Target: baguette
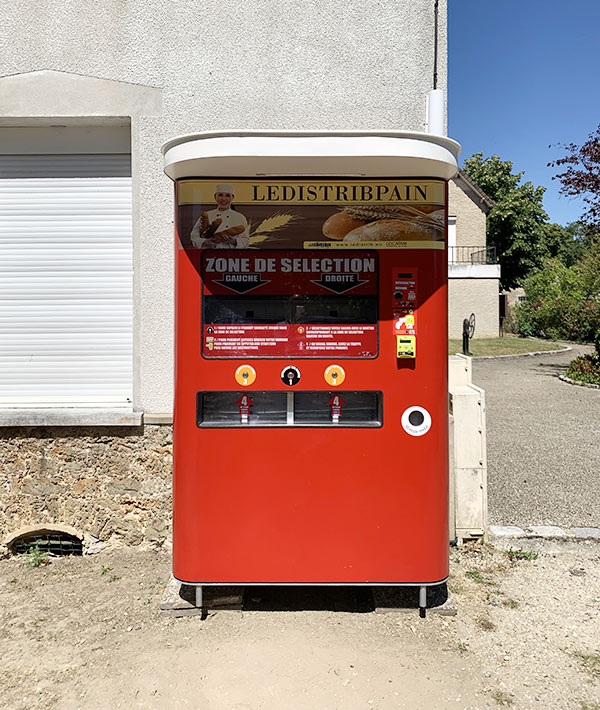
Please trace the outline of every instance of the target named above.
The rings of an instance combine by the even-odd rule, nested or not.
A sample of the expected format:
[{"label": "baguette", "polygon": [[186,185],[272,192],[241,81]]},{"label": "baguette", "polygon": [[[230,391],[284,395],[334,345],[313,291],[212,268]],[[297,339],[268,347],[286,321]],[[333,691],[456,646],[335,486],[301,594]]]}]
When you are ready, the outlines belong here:
[{"label": "baguette", "polygon": [[403,220],[383,219],[360,226],[347,233],[342,241],[349,242],[376,241],[405,241],[434,240],[440,236],[438,231],[433,227],[411,224]]},{"label": "baguette", "polygon": [[368,219],[364,220],[359,218],[356,218],[345,212],[338,212],[328,218],[323,225],[322,230],[324,236],[331,239],[338,240],[342,240],[351,231],[368,223]]}]

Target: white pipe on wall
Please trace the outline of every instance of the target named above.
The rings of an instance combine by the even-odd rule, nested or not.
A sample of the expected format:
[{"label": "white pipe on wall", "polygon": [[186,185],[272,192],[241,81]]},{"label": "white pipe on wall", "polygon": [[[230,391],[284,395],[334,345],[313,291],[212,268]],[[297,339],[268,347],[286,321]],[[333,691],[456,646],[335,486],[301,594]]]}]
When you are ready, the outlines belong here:
[{"label": "white pipe on wall", "polygon": [[442,136],[445,135],[444,126],[444,91],[440,89],[434,89],[429,91],[426,97],[426,132],[428,133]]}]

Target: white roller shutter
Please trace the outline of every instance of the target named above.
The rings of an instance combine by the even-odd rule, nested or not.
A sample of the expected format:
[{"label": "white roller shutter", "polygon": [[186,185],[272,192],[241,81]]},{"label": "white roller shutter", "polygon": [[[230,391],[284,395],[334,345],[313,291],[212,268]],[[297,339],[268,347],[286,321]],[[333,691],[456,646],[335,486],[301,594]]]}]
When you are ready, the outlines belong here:
[{"label": "white roller shutter", "polygon": [[84,155],[4,155],[0,157],[0,178],[29,178],[33,176],[38,178],[73,177],[127,177],[131,175],[131,160],[128,154],[88,154]]},{"label": "white roller shutter", "polygon": [[[83,165],[93,173],[89,156],[62,156],[50,167],[51,156],[42,156],[39,162],[31,157],[21,163],[13,156],[0,156],[0,251],[0,407],[46,407],[69,406],[131,407],[132,389],[132,274],[131,177],[68,177],[81,174]],[[123,163],[129,156],[115,156],[111,168],[111,155],[101,157],[102,174],[121,175],[129,170]]]}]

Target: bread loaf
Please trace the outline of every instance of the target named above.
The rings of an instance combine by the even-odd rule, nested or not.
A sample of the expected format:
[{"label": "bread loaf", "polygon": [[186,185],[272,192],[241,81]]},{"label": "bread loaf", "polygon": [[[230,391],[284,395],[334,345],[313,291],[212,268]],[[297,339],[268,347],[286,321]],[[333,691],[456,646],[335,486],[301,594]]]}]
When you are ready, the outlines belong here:
[{"label": "bread loaf", "polygon": [[336,240],[343,240],[347,233],[363,225],[367,224],[368,220],[357,219],[345,212],[338,212],[328,218],[323,225],[322,230],[324,236]]},{"label": "bread loaf", "polygon": [[354,229],[346,234],[343,241],[350,242],[377,241],[407,241],[434,240],[437,236],[436,230],[428,227],[411,224],[401,220],[385,219],[366,224]]}]

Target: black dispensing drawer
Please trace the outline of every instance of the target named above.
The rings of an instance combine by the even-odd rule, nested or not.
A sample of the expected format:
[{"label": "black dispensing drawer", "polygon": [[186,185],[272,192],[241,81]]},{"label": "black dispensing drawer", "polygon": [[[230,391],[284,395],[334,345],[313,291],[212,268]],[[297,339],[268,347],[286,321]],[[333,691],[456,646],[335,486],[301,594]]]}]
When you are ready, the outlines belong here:
[{"label": "black dispensing drawer", "polygon": [[249,391],[206,391],[197,393],[197,426],[204,427],[381,427],[383,422],[382,392],[376,391]]}]

